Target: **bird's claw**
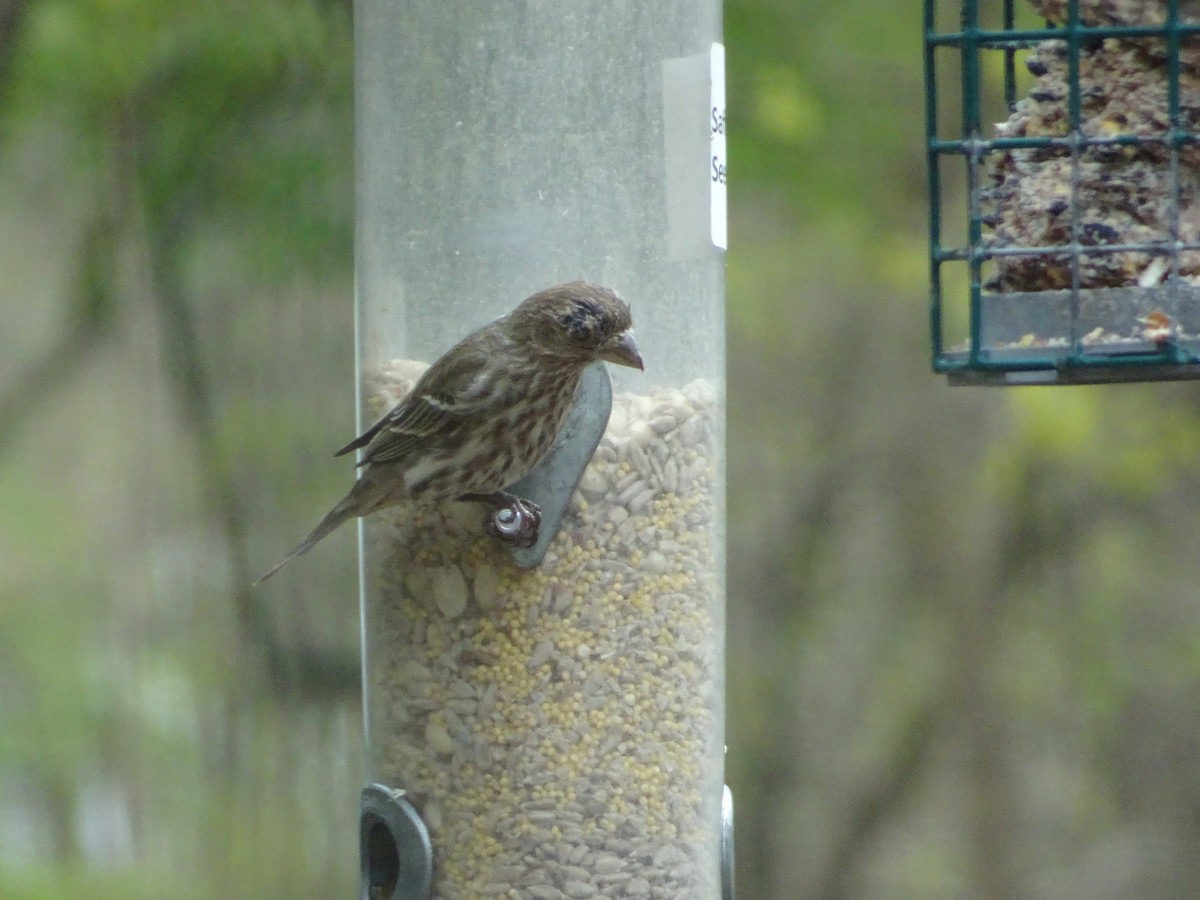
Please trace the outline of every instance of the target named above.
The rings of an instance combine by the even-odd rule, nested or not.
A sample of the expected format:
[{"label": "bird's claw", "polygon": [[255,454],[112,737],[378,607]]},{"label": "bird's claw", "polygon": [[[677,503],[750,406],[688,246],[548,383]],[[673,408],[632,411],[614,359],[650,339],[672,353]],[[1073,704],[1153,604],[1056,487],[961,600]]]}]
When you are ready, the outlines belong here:
[{"label": "bird's claw", "polygon": [[491,494],[477,495],[465,495],[461,499],[482,501],[491,504],[491,511],[484,517],[483,528],[485,533],[517,548],[530,548],[537,543],[542,515],[540,507],[534,502],[503,491],[496,491]]}]

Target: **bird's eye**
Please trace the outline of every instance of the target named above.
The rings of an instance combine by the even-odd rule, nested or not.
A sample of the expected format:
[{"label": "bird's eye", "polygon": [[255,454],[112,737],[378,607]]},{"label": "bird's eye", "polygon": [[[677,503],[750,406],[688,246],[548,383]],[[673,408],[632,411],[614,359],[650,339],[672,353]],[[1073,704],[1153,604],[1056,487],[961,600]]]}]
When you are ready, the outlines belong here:
[{"label": "bird's eye", "polygon": [[583,341],[593,337],[600,328],[602,316],[600,309],[593,303],[587,300],[576,300],[570,311],[560,316],[560,321],[565,330],[575,339]]}]

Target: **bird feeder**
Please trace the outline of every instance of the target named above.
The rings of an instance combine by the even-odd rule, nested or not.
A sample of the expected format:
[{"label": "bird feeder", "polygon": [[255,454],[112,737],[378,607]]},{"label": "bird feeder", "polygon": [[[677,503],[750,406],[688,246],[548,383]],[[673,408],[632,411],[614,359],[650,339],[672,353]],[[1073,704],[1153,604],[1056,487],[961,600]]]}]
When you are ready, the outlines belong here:
[{"label": "bird feeder", "polygon": [[953,384],[1001,385],[1175,380],[1200,377],[1200,17],[1194,4],[1177,0],[1010,0],[985,4],[965,0],[947,17],[951,4],[925,0],[925,49],[933,366]]},{"label": "bird feeder", "polygon": [[515,547],[496,535],[518,511],[499,509],[490,523],[474,503],[454,503],[429,512],[398,506],[363,519],[361,569],[367,777],[361,800],[362,898],[731,897],[731,810],[723,790],[724,594],[723,412],[724,116],[720,7],[716,0],[503,6],[361,0],[355,5],[358,180],[356,319],[361,423],[366,425],[406,394],[425,367],[461,338],[551,284],[580,278],[612,287],[628,301],[646,370],[589,368],[558,444],[536,471],[508,490],[541,506],[542,518],[533,547]]}]

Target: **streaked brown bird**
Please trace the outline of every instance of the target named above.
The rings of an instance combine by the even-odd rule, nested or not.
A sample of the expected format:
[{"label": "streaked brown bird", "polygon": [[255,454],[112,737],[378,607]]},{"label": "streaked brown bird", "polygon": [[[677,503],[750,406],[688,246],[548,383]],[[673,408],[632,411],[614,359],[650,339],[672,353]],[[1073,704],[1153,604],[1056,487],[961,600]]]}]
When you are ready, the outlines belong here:
[{"label": "streaked brown bird", "polygon": [[595,284],[574,280],[531,295],[508,314],[470,334],[433,363],[408,395],[357,438],[337,452],[338,456],[365,447],[356,484],[293,551],[258,580],[258,584],[310,549],[347,520],[406,502],[436,505],[461,499],[477,499],[498,493],[530,472],[553,445],[566,418],[585,367],[598,360],[641,369],[644,365],[635,343],[629,307],[614,291]]}]

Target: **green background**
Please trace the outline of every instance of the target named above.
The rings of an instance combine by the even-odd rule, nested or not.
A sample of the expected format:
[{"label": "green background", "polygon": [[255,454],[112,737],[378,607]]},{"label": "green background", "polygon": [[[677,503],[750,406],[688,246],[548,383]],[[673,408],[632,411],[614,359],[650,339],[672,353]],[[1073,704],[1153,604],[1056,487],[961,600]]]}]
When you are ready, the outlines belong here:
[{"label": "green background", "polygon": [[[740,898],[1170,898],[1200,896],[1200,603],[1196,600],[1200,393],[1192,384],[999,391],[950,388],[930,373],[919,4],[776,2],[726,3],[730,161],[728,778],[737,802]],[[296,597],[264,599],[248,581],[344,489],[347,471],[327,456],[351,434],[353,161],[351,12],[345,1],[0,0],[0,898],[274,898],[354,896],[361,735],[352,529],[333,537]]]}]

